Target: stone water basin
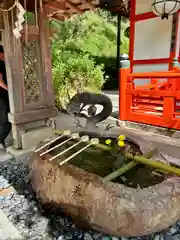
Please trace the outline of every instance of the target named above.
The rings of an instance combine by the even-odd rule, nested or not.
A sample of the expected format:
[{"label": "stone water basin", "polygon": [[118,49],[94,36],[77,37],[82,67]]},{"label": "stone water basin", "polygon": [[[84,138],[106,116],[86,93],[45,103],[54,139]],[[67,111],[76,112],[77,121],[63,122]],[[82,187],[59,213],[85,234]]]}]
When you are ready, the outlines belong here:
[{"label": "stone water basin", "polygon": [[[48,160],[53,156],[67,148],[75,142],[73,140],[62,147],[40,157],[41,153],[54,145],[59,144],[59,140],[39,152],[35,152],[31,162],[31,176],[32,186],[38,197],[43,204],[51,206],[54,208],[61,208],[66,214],[71,216],[76,224],[82,228],[91,229],[115,236],[141,236],[146,235],[166,229],[180,218],[180,178],[174,177],[167,178],[163,175],[154,174],[152,168],[139,165],[134,169],[113,181],[105,182],[102,179],[116,168],[117,156],[113,151],[109,151],[92,146],[67,163],[62,166],[58,166],[60,162],[70,155],[79,150],[83,146],[79,146],[66,154],[52,161]],[[98,137],[103,145],[107,137],[111,139],[113,144],[116,145],[116,138],[110,136],[106,137],[94,134],[89,137]],[[131,140],[130,150],[141,155],[141,149]],[[46,143],[43,141],[37,148]],[[88,133],[80,133],[82,135]]]}]

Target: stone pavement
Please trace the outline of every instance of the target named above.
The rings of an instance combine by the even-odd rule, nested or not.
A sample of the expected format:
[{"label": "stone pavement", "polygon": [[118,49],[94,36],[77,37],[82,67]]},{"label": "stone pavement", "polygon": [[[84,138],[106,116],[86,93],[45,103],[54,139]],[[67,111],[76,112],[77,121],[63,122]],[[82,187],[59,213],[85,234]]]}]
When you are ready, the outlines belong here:
[{"label": "stone pavement", "polygon": [[4,162],[8,160],[12,159],[12,157],[9,153],[3,152],[1,150],[0,155],[0,162]]},{"label": "stone pavement", "polygon": [[19,232],[15,227],[8,219],[4,212],[0,209],[0,239],[3,240],[19,240],[24,239]]},{"label": "stone pavement", "polygon": [[[0,240],[19,240],[23,239],[23,238],[19,232],[16,228],[11,221],[10,222],[4,212],[0,209]],[[15,192],[15,189],[11,186],[8,187],[0,191],[0,199],[6,196],[10,193]],[[4,162],[12,159],[12,157],[9,153],[3,152],[1,152],[0,155],[0,162]]]}]

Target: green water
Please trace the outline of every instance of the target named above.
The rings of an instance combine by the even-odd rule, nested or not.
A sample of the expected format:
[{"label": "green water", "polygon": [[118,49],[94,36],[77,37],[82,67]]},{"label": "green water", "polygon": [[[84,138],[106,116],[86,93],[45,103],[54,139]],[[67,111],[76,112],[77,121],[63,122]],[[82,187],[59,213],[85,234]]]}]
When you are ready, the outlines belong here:
[{"label": "green water", "polygon": [[[117,159],[117,152],[120,152],[116,147],[111,151],[104,150],[100,148],[94,147],[96,146],[91,146],[85,150],[69,161],[68,165],[69,164],[73,165],[86,171],[97,175],[102,177],[106,176],[117,169],[117,165],[119,167],[128,162],[127,160],[122,161],[121,157]],[[122,176],[114,180],[114,182],[120,183],[124,184],[128,186],[137,188],[138,187],[142,188],[150,186],[160,182],[164,180],[164,176],[153,173],[153,169],[149,167],[142,165],[136,165],[138,166],[129,171]],[[81,144],[54,160],[55,163],[59,163],[79,150],[87,144],[81,143]],[[70,141],[59,148],[50,153],[54,156],[71,146],[78,141],[72,140],[74,141]],[[116,146],[116,140],[113,139],[112,146]],[[101,138],[101,143],[104,144],[105,140]]]}]

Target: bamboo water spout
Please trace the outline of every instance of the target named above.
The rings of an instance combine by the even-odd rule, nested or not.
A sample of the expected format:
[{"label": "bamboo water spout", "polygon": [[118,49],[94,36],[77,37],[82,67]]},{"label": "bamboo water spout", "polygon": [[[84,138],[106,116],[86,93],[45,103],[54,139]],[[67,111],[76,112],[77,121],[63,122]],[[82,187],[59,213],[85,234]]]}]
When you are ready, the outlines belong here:
[{"label": "bamboo water spout", "polygon": [[[104,178],[104,182],[111,181],[117,178],[133,168],[138,165],[138,162],[132,161],[131,161],[115,171],[111,173]],[[149,158],[153,156],[157,151],[157,149],[155,149],[142,156],[145,158]]]},{"label": "bamboo water spout", "polygon": [[[47,204],[49,208],[52,202],[52,208],[59,208],[64,210],[64,212],[72,217],[75,223],[79,224],[83,227],[104,233],[109,235],[130,237],[147,235],[154,232],[158,232],[169,227],[177,221],[180,217],[180,178],[174,177],[152,186],[139,189],[133,189],[122,184],[116,183],[110,181],[104,182],[102,177],[82,169],[75,165],[66,163],[60,167],[56,164],[48,160],[53,156],[52,153],[45,155],[42,159],[39,152],[36,152],[30,164],[31,170],[31,181],[33,189],[42,203]],[[130,154],[125,156],[136,163],[139,162],[147,165],[146,158]],[[93,145],[96,147],[102,146],[100,145]],[[140,157],[139,161],[136,157]],[[105,146],[107,151],[108,146]],[[99,160],[97,156],[97,161]]]},{"label": "bamboo water spout", "polygon": [[130,159],[139,163],[143,164],[148,165],[156,169],[160,169],[168,173],[172,173],[178,176],[180,176],[180,169],[167,164],[160,161],[156,161],[151,159],[147,159],[146,157],[142,156],[134,156],[133,154],[126,152],[125,151],[124,156],[128,159]]}]

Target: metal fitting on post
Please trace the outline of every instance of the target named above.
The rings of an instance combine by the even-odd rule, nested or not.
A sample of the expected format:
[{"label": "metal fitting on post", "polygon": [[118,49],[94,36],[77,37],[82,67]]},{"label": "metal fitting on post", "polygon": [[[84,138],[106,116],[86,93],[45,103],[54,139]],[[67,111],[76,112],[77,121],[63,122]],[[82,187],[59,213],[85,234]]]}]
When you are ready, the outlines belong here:
[{"label": "metal fitting on post", "polygon": [[129,58],[127,54],[122,54],[120,58],[120,68],[129,68],[130,67],[130,63]]},{"label": "metal fitting on post", "polygon": [[174,67],[180,67],[180,65],[177,57],[176,56],[173,60],[172,65]]}]

